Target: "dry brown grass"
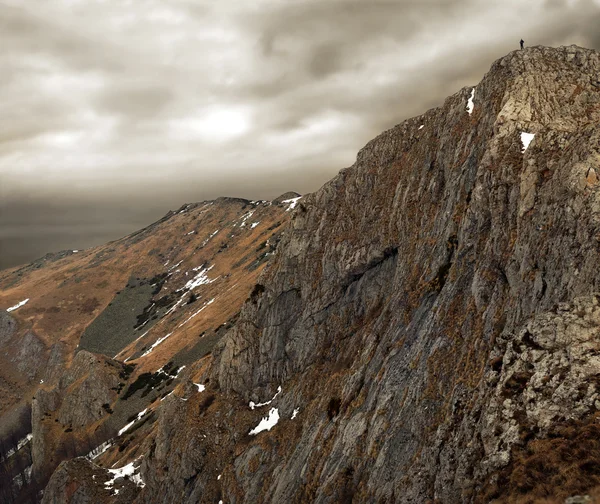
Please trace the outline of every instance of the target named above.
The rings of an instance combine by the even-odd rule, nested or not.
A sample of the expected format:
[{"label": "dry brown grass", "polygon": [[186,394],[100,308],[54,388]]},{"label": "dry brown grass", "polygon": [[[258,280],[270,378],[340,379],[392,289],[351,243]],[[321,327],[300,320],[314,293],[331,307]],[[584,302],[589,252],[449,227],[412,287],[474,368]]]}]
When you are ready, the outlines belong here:
[{"label": "dry brown grass", "polygon": [[[258,246],[280,230],[291,216],[284,206],[253,206],[230,200],[176,214],[135,237],[129,237],[101,246],[71,254],[54,261],[41,262],[39,266],[22,267],[0,272],[0,307],[8,307],[28,298],[30,302],[11,314],[20,322],[15,341],[30,329],[49,347],[60,340],[65,345],[67,366],[84,330],[107,306],[125,285],[130,277],[151,278],[181,261],[180,272],[171,272],[164,294],[181,286],[191,277],[184,274],[202,263],[212,264],[211,278],[220,277],[215,282],[198,288],[197,293],[203,302],[216,297],[215,303],[181,327],[177,327],[201,306],[194,304],[181,306],[139,344],[149,346],[159,337],[176,329],[172,337],[141,361],[136,374],[157,369],[183,349],[194,345],[203,331],[214,329],[225,323],[239,310],[266,263],[257,261],[266,250],[258,250]],[[0,405],[0,413],[14,406],[21,397],[31,398],[40,380],[25,384],[13,365],[2,365],[0,371],[0,397],[4,398]],[[254,228],[239,228],[240,219],[251,210],[256,210],[251,221],[261,222]],[[120,360],[134,353],[134,344],[119,355]],[[220,233],[203,245],[205,239],[218,228]],[[13,356],[7,355],[8,363]]]},{"label": "dry brown grass", "polygon": [[477,502],[511,503],[509,504],[562,503],[569,496],[591,494],[593,498],[592,502],[600,502],[600,433],[599,414],[595,414],[582,421],[563,422],[557,425],[547,438],[530,440],[525,446],[513,449],[511,464],[500,472],[496,483],[489,483]]}]

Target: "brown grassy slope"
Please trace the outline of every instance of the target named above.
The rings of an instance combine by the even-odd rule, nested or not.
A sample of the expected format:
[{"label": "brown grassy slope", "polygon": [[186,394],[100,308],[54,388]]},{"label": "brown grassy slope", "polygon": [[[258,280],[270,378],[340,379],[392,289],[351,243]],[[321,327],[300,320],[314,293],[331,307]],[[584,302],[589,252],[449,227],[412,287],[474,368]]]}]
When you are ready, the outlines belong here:
[{"label": "brown grassy slope", "polygon": [[[216,201],[185,205],[175,212],[170,212],[161,220],[136,233],[105,245],[77,252],[68,251],[49,255],[28,265],[0,272],[0,307],[5,309],[27,298],[30,302],[11,313],[18,321],[19,327],[13,338],[14,346],[8,345],[0,357],[0,395],[3,399],[0,412],[6,411],[24,396],[29,397],[45,376],[42,370],[30,381],[15,367],[15,358],[20,349],[18,343],[27,331],[31,331],[44,343],[46,359],[52,346],[60,342],[64,347],[65,361],[60,367],[68,365],[84,330],[113,300],[116,294],[126,286],[130,278],[150,279],[161,274],[166,275],[166,281],[160,293],[181,297],[176,291],[196,274],[192,269],[204,264],[213,266],[208,275],[213,282],[193,289],[199,300],[189,305],[184,303],[157,324],[146,336],[118,356],[124,360],[136,349],[148,347],[170,331],[174,334],[140,362],[139,369],[158,368],[178,352],[195,343],[202,332],[221,325],[237,312],[269,258],[266,254],[272,251],[266,242],[281,230],[288,217],[287,204],[253,203],[241,199],[221,198]],[[182,327],[176,328],[212,297],[214,302]]]}]

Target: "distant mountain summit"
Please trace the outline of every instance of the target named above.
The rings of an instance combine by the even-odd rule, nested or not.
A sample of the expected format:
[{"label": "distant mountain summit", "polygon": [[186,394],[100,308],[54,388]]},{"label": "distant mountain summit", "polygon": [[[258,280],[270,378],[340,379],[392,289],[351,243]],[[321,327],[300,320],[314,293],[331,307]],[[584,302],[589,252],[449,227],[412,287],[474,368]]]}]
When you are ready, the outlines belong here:
[{"label": "distant mountain summit", "polygon": [[[563,502],[600,496],[598,427],[600,354],[600,220],[600,53],[570,45],[562,48],[533,47],[499,58],[478,85],[461,89],[442,104],[383,133],[362,148],[355,163],[314,193],[302,196],[286,194],[272,202],[228,202],[182,210],[150,230],[92,252],[74,264],[72,256],[37,270],[12,271],[0,277],[6,307],[30,297],[28,303],[11,313],[20,325],[0,321],[5,340],[18,349],[16,337],[28,329],[48,347],[51,337],[66,346],[62,358],[72,366],[38,387],[33,407],[33,475],[40,478],[63,459],[44,490],[43,503],[352,502],[405,503]],[[94,315],[43,325],[53,306]],[[102,281],[111,282],[117,270],[122,293],[96,294]],[[52,299],[52,304],[36,302],[36,291]],[[75,355],[74,341],[88,349]],[[119,353],[101,357],[103,347]],[[86,447],[87,458],[72,458]]]}]

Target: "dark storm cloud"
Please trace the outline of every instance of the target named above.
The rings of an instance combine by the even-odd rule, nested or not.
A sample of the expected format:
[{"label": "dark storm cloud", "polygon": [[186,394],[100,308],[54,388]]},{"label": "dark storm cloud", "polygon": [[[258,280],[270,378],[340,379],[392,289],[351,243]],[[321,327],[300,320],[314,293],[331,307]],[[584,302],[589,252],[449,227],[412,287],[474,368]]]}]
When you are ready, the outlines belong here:
[{"label": "dark storm cloud", "polygon": [[[489,2],[482,0],[376,1],[354,0],[261,0],[254,2],[191,0],[126,0],[117,3],[88,0],[0,0],[0,228],[0,257],[18,240],[19,258],[28,254],[23,235],[32,236],[30,258],[43,247],[34,235],[52,236],[52,249],[60,242],[73,249],[106,240],[112,226],[115,237],[190,201],[212,198],[223,194],[267,199],[288,190],[311,191],[354,160],[357,151],[374,135],[408,117],[422,113],[462,87],[476,84],[497,57],[517,48],[521,37],[530,45],[577,44],[600,49],[600,2],[591,0],[546,0]],[[81,218],[95,230],[84,245],[72,241],[83,228]]]}]

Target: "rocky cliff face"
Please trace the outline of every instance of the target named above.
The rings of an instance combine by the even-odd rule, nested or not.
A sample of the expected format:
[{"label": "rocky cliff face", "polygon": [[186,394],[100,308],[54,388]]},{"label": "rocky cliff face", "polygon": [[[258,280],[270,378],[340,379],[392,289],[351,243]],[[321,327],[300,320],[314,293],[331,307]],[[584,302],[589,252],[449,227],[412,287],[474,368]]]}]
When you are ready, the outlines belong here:
[{"label": "rocky cliff face", "polygon": [[137,494],[137,488],[134,482],[128,477],[115,476],[109,477],[110,473],[92,465],[84,459],[76,459],[68,463],[64,463],[57,469],[51,483],[46,487],[43,503],[48,504],[102,504],[106,503],[117,504],[125,504],[131,502]]},{"label": "rocky cliff face", "polygon": [[124,375],[124,370],[121,364],[101,356],[96,355],[81,350],[74,358],[72,366],[61,378],[58,386],[50,390],[39,389],[32,402],[32,422],[33,432],[32,447],[33,473],[42,476],[49,468],[51,472],[64,457],[61,452],[81,434],[83,429],[108,416],[111,406],[116,401],[118,386]]},{"label": "rocky cliff face", "polygon": [[[135,499],[136,503],[202,502],[481,502],[544,498],[564,499],[600,486],[600,447],[596,447],[600,368],[598,244],[600,239],[600,54],[573,46],[556,49],[538,47],[512,53],[497,61],[476,88],[464,88],[441,105],[382,134],[360,151],[355,164],[316,192],[299,200],[271,265],[260,278],[233,328],[218,345],[209,364],[198,363],[193,379],[206,387],[187,385],[162,404],[139,471],[146,485]],[[263,417],[271,428],[253,434]]]},{"label": "rocky cliff face", "polygon": [[0,343],[5,343],[10,340],[16,328],[16,323],[14,319],[4,310],[0,310]]}]

